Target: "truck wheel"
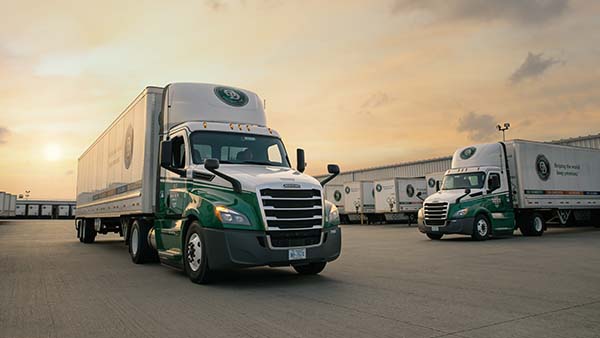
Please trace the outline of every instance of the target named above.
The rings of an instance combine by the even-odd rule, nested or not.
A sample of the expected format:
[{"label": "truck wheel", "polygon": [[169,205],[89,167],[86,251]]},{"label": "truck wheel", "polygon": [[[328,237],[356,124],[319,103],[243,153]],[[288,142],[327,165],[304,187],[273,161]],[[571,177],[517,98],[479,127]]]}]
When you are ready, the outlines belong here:
[{"label": "truck wheel", "polygon": [[82,242],[83,242],[82,232],[83,230],[83,220],[76,220],[76,229],[77,237],[81,243]]},{"label": "truck wheel", "polygon": [[184,248],[184,254],[183,258],[184,262],[184,270],[192,282],[199,284],[205,284],[210,282],[211,272],[208,265],[207,253],[202,228],[197,221],[193,221],[190,226],[187,232]]},{"label": "truck wheel", "polygon": [[145,264],[143,263],[158,261],[158,256],[156,250],[150,246],[147,239],[149,231],[151,227],[148,223],[142,220],[135,219],[131,226],[131,232],[129,240],[129,251],[132,261],[136,264]]},{"label": "truck wheel", "polygon": [[426,233],[427,237],[432,240],[440,240],[443,236],[443,234],[430,233]]},{"label": "truck wheel", "polygon": [[80,227],[84,228],[82,230],[81,237],[81,241],[86,244],[93,243],[97,234],[93,226],[93,220],[91,219],[85,219],[80,226]]},{"label": "truck wheel", "polygon": [[473,229],[471,237],[477,241],[483,241],[488,239],[490,232],[491,228],[490,223],[484,215],[480,214],[475,217],[473,225]]},{"label": "truck wheel", "polygon": [[293,265],[294,270],[298,273],[302,275],[314,275],[318,274],[323,271],[326,265],[326,262],[319,262],[315,263],[311,263],[303,265]]},{"label": "truck wheel", "polygon": [[539,213],[535,213],[525,218],[525,224],[521,228],[521,233],[525,236],[540,236],[544,233],[544,229],[545,225],[544,222],[544,218]]}]

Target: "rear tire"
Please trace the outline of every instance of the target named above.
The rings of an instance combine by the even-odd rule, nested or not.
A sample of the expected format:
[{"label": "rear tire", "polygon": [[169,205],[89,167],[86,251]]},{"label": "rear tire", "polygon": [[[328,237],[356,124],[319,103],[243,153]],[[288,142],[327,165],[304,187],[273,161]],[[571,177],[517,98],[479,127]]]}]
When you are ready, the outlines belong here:
[{"label": "rear tire", "polygon": [[202,228],[197,221],[193,221],[190,226],[186,236],[183,259],[185,273],[186,273],[192,282],[199,284],[206,284],[210,282],[212,273],[208,265],[207,252]]},{"label": "rear tire", "polygon": [[473,240],[480,241],[484,241],[489,238],[491,229],[491,225],[489,221],[486,216],[480,214],[475,217],[473,225],[472,235],[471,236]]},{"label": "rear tire", "polygon": [[149,245],[148,240],[148,234],[151,228],[151,225],[145,221],[136,219],[133,222],[131,226],[131,234],[129,238],[129,251],[132,261],[136,264],[141,264],[158,261],[158,255],[156,250]]},{"label": "rear tire", "polygon": [[319,262],[315,263],[311,263],[304,265],[293,265],[294,270],[298,273],[302,275],[314,275],[318,274],[323,271],[327,263],[325,262]]},{"label": "rear tire", "polygon": [[440,240],[443,236],[443,234],[427,233],[426,232],[427,237],[432,240]]},{"label": "rear tire", "polygon": [[533,213],[524,217],[524,224],[520,224],[521,233],[525,236],[542,236],[545,228],[544,220],[542,216],[538,213]]},{"label": "rear tire", "polygon": [[81,225],[79,226],[83,228],[81,234],[81,242],[88,244],[93,243],[97,234],[97,233],[94,228],[93,221],[93,219],[84,219]]}]

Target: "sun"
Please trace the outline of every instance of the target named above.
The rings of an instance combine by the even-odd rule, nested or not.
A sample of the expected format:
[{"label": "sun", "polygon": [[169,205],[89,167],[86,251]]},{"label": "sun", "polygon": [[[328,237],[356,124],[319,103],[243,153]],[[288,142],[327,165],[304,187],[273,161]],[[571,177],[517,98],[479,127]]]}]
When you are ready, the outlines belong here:
[{"label": "sun", "polygon": [[44,147],[44,155],[47,161],[55,161],[59,160],[62,156],[62,150],[59,144],[49,144]]}]

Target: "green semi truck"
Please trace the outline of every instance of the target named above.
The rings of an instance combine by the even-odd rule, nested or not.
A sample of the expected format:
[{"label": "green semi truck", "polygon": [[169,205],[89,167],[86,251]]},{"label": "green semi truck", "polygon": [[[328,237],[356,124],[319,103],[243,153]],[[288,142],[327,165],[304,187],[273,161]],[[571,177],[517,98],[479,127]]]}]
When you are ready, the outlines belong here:
[{"label": "green semi truck", "polygon": [[341,250],[341,234],[337,207],[324,199],[323,186],[340,172],[337,165],[328,165],[329,177],[320,182],[303,173],[305,167],[304,150],[297,149],[297,168],[293,169],[279,133],[267,126],[266,117],[261,99],[254,93],[243,89],[209,84],[187,83],[172,83],[163,88],[147,87],[78,159],[76,223],[77,236],[82,243],[93,243],[98,234],[119,233],[128,245],[132,261],[138,264],[154,261],[184,270],[193,282],[206,283],[216,270],[257,266],[291,266],[300,274],[319,274],[327,263],[339,258]]}]

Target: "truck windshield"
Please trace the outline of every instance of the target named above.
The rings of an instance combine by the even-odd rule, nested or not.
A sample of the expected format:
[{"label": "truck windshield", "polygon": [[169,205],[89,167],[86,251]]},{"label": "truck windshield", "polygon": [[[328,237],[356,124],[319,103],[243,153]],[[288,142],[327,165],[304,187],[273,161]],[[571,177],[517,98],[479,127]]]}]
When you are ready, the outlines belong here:
[{"label": "truck windshield", "polygon": [[483,188],[485,180],[485,172],[473,172],[471,173],[451,174],[445,176],[443,181],[442,190],[465,189],[467,188],[472,189],[476,189]]},{"label": "truck windshield", "polygon": [[193,164],[203,164],[205,159],[212,158],[219,159],[220,163],[241,164],[253,164],[286,167],[290,167],[287,155],[282,142],[279,138],[269,136],[224,132],[202,131],[196,131],[190,135],[192,158]]}]

